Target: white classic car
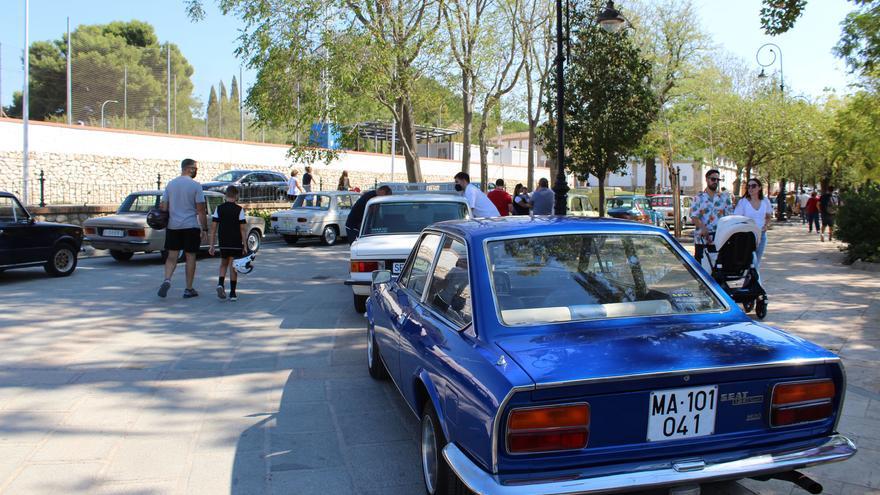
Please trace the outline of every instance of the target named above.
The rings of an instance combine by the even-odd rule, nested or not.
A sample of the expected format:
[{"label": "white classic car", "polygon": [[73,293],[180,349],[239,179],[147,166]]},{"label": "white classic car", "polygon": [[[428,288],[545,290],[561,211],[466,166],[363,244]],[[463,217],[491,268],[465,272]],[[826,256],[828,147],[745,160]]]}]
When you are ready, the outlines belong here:
[{"label": "white classic car", "polygon": [[344,284],[352,286],[355,310],[360,313],[365,313],[367,299],[370,293],[372,272],[376,270],[390,270],[393,276],[398,275],[423,229],[431,224],[448,220],[472,218],[471,212],[464,197],[456,194],[424,194],[405,194],[377,197],[369,201],[362,221],[360,237],[350,245],[350,278]]},{"label": "white classic car", "polygon": [[[164,249],[166,231],[153,229],[147,225],[146,219],[148,210],[159,205],[163,191],[157,190],[134,192],[124,199],[115,215],[91,218],[83,223],[85,237],[84,241],[95,248],[108,250],[113,258],[118,261],[126,261],[131,259],[135,253],[142,252],[146,253],[159,252],[164,262],[168,254]],[[264,233],[265,222],[261,217],[247,215],[246,248],[251,252],[258,252]],[[205,191],[208,220],[216,207],[225,201],[224,194],[212,191]],[[201,250],[207,250],[210,246],[202,245]]]},{"label": "white classic car", "polygon": [[345,225],[349,212],[361,194],[347,191],[328,191],[307,193],[298,195],[291,208],[273,213],[270,218],[272,231],[283,236],[284,240],[289,244],[294,244],[302,237],[319,237],[324,244],[329,246],[335,244],[339,238],[346,236]]}]

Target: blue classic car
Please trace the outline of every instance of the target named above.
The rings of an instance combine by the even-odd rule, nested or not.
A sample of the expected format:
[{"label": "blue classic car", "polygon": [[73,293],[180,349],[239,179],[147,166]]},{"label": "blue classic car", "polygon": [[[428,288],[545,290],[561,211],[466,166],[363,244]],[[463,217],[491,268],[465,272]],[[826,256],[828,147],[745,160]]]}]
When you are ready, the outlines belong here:
[{"label": "blue classic car", "polygon": [[746,478],[791,480],[815,492],[822,487],[795,470],[811,465],[844,460],[856,454],[855,444],[835,431],[843,403],[845,376],[840,359],[824,348],[749,319],[664,229],[619,220],[515,217],[444,222],[426,228],[396,280],[386,271],[375,271],[368,306],[368,366],[373,378],[391,378],[421,423],[421,460],[428,494],[553,494],[608,493],[660,487],[692,487],[704,482]]}]

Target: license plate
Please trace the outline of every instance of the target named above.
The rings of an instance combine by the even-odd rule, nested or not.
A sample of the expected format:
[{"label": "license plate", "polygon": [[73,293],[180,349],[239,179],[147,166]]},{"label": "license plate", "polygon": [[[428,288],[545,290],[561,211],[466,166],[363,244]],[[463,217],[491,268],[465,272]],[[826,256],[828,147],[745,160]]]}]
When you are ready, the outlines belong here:
[{"label": "license plate", "polygon": [[397,275],[401,272],[403,268],[405,263],[403,262],[394,262],[392,266],[392,274]]},{"label": "license plate", "polygon": [[112,229],[104,229],[102,235],[106,237],[124,237],[126,233],[122,230]]},{"label": "license plate", "polygon": [[658,391],[652,391],[650,395],[647,440],[653,442],[705,436],[714,434],[718,394],[717,386],[698,387],[674,389]]}]

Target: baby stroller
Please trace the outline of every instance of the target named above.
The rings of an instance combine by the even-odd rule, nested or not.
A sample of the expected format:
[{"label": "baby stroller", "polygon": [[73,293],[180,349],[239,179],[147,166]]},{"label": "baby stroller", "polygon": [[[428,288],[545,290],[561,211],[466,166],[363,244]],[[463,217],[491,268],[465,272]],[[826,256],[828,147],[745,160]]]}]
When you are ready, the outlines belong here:
[{"label": "baby stroller", "polygon": [[761,233],[754,220],[744,216],[726,216],[719,219],[714,239],[714,244],[707,245],[701,262],[703,267],[724,289],[727,294],[736,302],[742,304],[745,311],[750,312],[754,306],[757,318],[762,319],[767,315],[768,300],[766,292],[761,283],[759,274],[755,267],[757,243]]}]

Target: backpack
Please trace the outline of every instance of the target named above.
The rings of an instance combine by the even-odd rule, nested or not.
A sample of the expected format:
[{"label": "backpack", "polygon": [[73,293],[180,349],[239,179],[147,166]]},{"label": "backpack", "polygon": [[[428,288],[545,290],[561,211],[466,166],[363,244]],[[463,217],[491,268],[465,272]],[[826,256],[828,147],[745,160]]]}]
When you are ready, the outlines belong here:
[{"label": "backpack", "polygon": [[838,203],[837,199],[831,196],[828,201],[825,209],[825,213],[829,215],[836,215]]}]

